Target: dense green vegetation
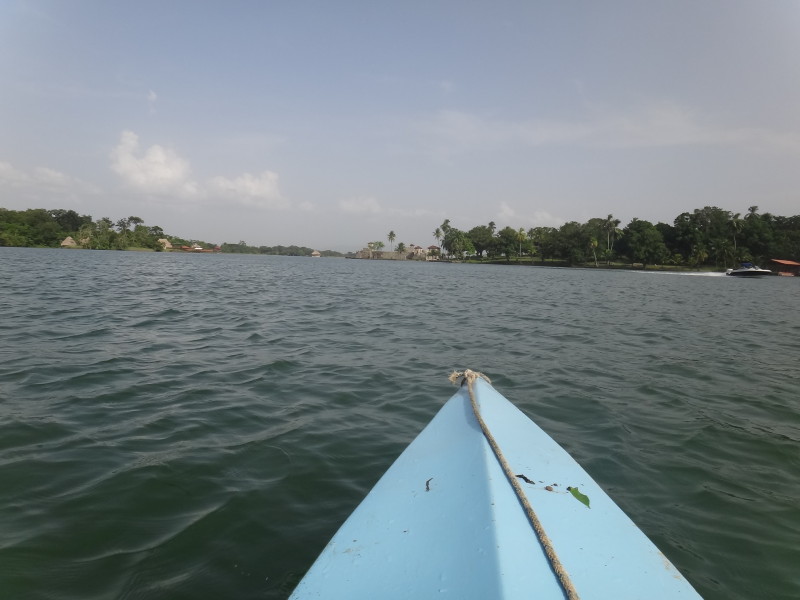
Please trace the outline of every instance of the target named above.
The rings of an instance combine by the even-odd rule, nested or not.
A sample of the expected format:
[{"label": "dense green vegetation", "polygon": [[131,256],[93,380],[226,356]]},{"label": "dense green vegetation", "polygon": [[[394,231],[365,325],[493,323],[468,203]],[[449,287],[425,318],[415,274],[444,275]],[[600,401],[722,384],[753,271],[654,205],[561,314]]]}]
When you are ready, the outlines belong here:
[{"label": "dense green vegetation", "polygon": [[569,222],[558,228],[549,227],[519,228],[506,227],[498,231],[494,223],[478,225],[467,231],[457,229],[447,220],[432,233],[441,246],[443,255],[455,258],[497,259],[501,257],[509,262],[527,257],[532,261],[558,261],[569,266],[589,264],[596,265],[618,263],[649,265],[670,265],[693,268],[711,267],[726,268],[744,261],[766,263],[773,258],[800,260],[800,216],[782,217],[767,213],[759,214],[757,206],[752,206],[745,216],[715,207],[708,207],[681,214],[671,224],[659,223],[655,224],[635,218],[625,227],[620,230],[620,221],[609,214],[606,218],[594,218],[585,223]]},{"label": "dense green vegetation", "polygon": [[57,210],[33,209],[17,211],[0,208],[0,246],[49,247],[58,247],[67,236],[71,236],[80,247],[95,249],[115,249],[142,248],[160,251],[163,247],[157,240],[166,236],[159,226],[146,226],[141,218],[132,216],[114,222],[106,216],[94,222],[91,216],[79,214],[73,210],[55,209]]},{"label": "dense green vegetation", "polygon": [[[715,207],[706,207],[681,214],[670,224],[649,222],[635,218],[624,228],[613,216],[591,219],[585,223],[569,222],[559,227],[512,228],[508,226],[498,230],[493,222],[463,231],[452,226],[448,219],[432,234],[441,245],[443,255],[450,258],[499,259],[507,261],[558,262],[565,265],[614,264],[668,265],[691,268],[726,268],[747,260],[765,265],[771,258],[800,260],[800,216],[786,217],[758,213],[758,206],[752,206],[744,216]],[[67,236],[71,236],[80,247],[96,249],[119,249],[140,248],[162,250],[159,239],[166,238],[175,246],[199,246],[213,249],[213,244],[166,235],[160,226],[146,226],[141,218],[132,216],[114,221],[107,217],[96,220],[71,210],[30,209],[21,211],[0,208],[0,246],[58,247]],[[221,244],[221,252],[276,255],[310,256],[314,249],[300,246],[251,246],[241,242]],[[338,252],[322,251],[321,256],[343,256]],[[392,230],[387,237],[392,245],[397,237]],[[385,245],[379,241],[372,244],[380,249]],[[396,247],[406,250],[402,242]]]},{"label": "dense green vegetation", "polygon": [[[92,249],[121,250],[136,248],[160,251],[164,249],[158,239],[168,239],[173,246],[197,246],[208,249],[215,248],[214,244],[198,240],[190,240],[168,235],[158,226],[147,226],[141,218],[132,216],[114,221],[105,216],[95,221],[89,215],[80,215],[73,210],[60,210],[32,209],[18,211],[0,208],[0,246],[43,247],[59,247],[64,238],[72,237],[79,247]],[[220,248],[221,252],[302,256],[310,256],[314,249],[295,246],[253,247],[241,241],[237,244],[223,243]],[[342,256],[339,252],[321,251],[321,256]]]},{"label": "dense green vegetation", "polygon": [[[248,246],[245,241],[241,241],[237,244],[223,243],[220,251],[228,253],[251,254],[281,255],[288,256],[311,256],[314,249],[306,247],[292,245],[286,246],[279,245],[270,247],[266,246]],[[325,251],[320,251],[320,255],[324,257],[340,257],[344,254],[326,249]]]},{"label": "dense green vegetation", "polygon": [[0,208],[0,246],[57,247],[67,235],[76,234],[79,229],[92,221],[91,216],[81,215],[72,210],[57,210],[31,209],[23,211],[17,211]]}]

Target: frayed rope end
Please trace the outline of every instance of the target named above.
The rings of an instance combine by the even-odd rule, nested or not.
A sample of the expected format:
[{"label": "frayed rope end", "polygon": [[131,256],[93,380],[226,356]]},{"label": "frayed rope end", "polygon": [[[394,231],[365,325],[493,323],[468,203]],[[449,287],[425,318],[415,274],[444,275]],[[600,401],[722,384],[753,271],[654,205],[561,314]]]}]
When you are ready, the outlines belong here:
[{"label": "frayed rope end", "polygon": [[449,375],[449,380],[452,384],[457,385],[461,384],[465,381],[470,384],[479,378],[484,379],[486,382],[491,384],[491,380],[485,375],[481,373],[467,369],[462,372],[458,371],[454,371]]}]

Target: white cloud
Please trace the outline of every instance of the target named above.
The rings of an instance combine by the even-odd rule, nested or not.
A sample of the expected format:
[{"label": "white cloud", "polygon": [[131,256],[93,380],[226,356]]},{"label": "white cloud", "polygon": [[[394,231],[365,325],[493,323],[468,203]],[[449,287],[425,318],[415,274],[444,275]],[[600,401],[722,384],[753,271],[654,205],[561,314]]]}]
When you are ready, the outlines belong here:
[{"label": "white cloud", "polygon": [[[258,209],[281,210],[293,208],[291,204],[280,191],[278,174],[268,170],[256,175],[246,173],[230,178],[223,176],[213,176],[201,184],[193,179],[189,161],[177,154],[174,150],[158,145],[151,146],[144,151],[140,150],[138,135],[130,131],[123,131],[118,146],[111,151],[111,168],[131,187],[141,192],[156,196],[164,196],[207,203],[225,200],[230,203]],[[299,210],[310,210],[314,206],[305,202]]]},{"label": "white cloud", "polygon": [[444,218],[444,212],[440,210],[433,210],[422,208],[391,208],[387,211],[389,215],[403,217],[429,217]]},{"label": "white cloud", "polygon": [[17,189],[23,189],[35,196],[56,193],[73,197],[78,195],[99,194],[99,188],[78,178],[47,167],[37,167],[28,172],[17,168],[7,162],[0,162],[0,186],[11,187]]},{"label": "white cloud", "polygon": [[297,207],[300,211],[306,212],[310,212],[316,209],[316,205],[313,203],[306,201],[300,203]]},{"label": "white cloud", "polygon": [[256,176],[246,173],[233,179],[229,179],[221,176],[214,177],[209,182],[209,192],[223,196],[247,206],[275,209],[286,209],[290,207],[289,203],[281,194],[278,184],[278,175],[271,171],[266,171]]},{"label": "white cloud", "polygon": [[6,186],[13,187],[20,187],[30,183],[31,179],[29,175],[6,162],[0,162],[0,183]]},{"label": "white cloud", "polygon": [[46,167],[37,167],[33,172],[33,179],[36,185],[49,192],[59,193],[80,194],[88,194],[95,195],[100,193],[99,188],[92,184],[85,182],[80,179]]},{"label": "white cloud", "polygon": [[552,227],[559,227],[565,223],[567,219],[552,214],[546,211],[536,211],[528,218],[533,226]]},{"label": "white cloud", "polygon": [[705,123],[690,111],[675,105],[663,104],[648,107],[639,111],[628,114],[610,115],[600,118],[591,124],[591,129],[587,131],[586,141],[592,145],[619,147],[650,147],[663,146],[728,144],[736,142],[736,136],[732,135],[732,130],[722,130]]},{"label": "white cloud", "polygon": [[444,110],[416,125],[433,154],[445,156],[463,152],[516,144],[535,147],[562,145],[609,148],[636,148],[705,145],[735,145],[750,149],[756,148],[800,151],[800,135],[792,132],[781,132],[760,128],[721,124],[712,117],[705,116],[673,103],[660,103],[623,113],[596,111],[582,120],[528,119],[512,121],[482,116],[458,110]]},{"label": "white cloud", "polygon": [[504,223],[514,223],[516,227],[522,226],[535,227],[559,227],[565,223],[566,219],[553,215],[546,211],[535,211],[531,214],[520,214],[506,202],[501,202],[499,210],[494,220],[502,227]]},{"label": "white cloud", "polygon": [[62,187],[68,185],[75,180],[74,178],[52,169],[44,167],[37,167],[34,171],[36,178],[40,181],[54,187]]},{"label": "white cloud", "polygon": [[391,217],[398,218],[441,217],[442,211],[434,211],[426,208],[406,207],[399,208],[394,206],[384,207],[378,200],[373,197],[360,197],[343,200],[338,203],[339,208],[342,212],[359,215],[385,215]]},{"label": "white cloud", "polygon": [[500,206],[500,210],[497,215],[497,221],[505,221],[515,219],[517,215],[516,211],[512,208],[506,202],[502,202]]},{"label": "white cloud", "polygon": [[383,209],[377,200],[372,197],[366,197],[362,198],[355,198],[339,201],[339,208],[344,212],[354,214],[377,214],[381,213]]},{"label": "white cloud", "polygon": [[146,193],[159,194],[172,194],[186,199],[200,195],[199,185],[190,179],[191,173],[189,162],[170,149],[157,145],[152,146],[139,156],[139,145],[138,136],[130,131],[123,131],[119,143],[111,152],[111,167],[129,185]]},{"label": "white cloud", "polygon": [[155,105],[158,98],[157,94],[151,89],[148,93],[147,98],[149,109],[150,114],[154,114],[156,111]]},{"label": "white cloud", "polygon": [[587,137],[589,130],[585,125],[534,120],[516,121],[506,121],[487,118],[461,111],[446,110],[440,112],[428,121],[421,123],[419,127],[425,137],[431,140],[438,151],[453,152],[465,151],[508,144],[523,144],[536,146],[567,143]]}]

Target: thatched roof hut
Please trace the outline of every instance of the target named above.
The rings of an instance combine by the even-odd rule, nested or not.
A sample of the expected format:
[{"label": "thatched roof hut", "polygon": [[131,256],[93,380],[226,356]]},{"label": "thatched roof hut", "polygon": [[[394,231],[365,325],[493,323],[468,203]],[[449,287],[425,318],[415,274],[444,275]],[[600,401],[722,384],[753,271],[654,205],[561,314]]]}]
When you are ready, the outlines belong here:
[{"label": "thatched roof hut", "polygon": [[168,239],[163,238],[157,240],[163,247],[165,250],[170,249],[174,248],[173,247],[171,243]]},{"label": "thatched roof hut", "polygon": [[70,236],[68,236],[61,242],[60,246],[63,247],[70,248],[74,248],[78,247],[78,245],[74,239]]},{"label": "thatched roof hut", "polygon": [[311,254],[311,257],[317,258],[321,257],[321,253],[318,251],[314,250]]}]

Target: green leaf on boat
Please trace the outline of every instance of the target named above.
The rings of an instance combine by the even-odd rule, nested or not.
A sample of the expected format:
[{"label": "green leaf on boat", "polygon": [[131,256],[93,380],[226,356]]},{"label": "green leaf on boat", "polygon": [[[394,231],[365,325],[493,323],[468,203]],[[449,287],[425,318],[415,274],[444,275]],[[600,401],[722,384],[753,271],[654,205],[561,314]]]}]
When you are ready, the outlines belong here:
[{"label": "green leaf on boat", "polygon": [[574,497],[588,508],[590,508],[590,502],[589,497],[579,491],[578,487],[568,487],[567,489],[572,495]]}]

